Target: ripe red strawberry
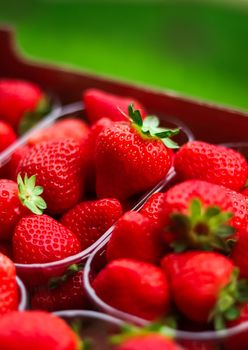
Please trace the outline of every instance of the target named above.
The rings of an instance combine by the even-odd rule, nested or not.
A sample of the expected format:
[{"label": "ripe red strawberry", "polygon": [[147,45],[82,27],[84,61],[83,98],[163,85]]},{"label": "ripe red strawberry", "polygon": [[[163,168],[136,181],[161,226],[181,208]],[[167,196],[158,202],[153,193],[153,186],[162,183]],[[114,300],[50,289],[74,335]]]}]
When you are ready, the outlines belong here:
[{"label": "ripe red strawberry", "polygon": [[0,318],[0,348],[3,350],[47,350],[78,350],[80,347],[80,341],[78,337],[64,321],[56,316],[55,315],[39,311],[27,311],[25,312],[12,312],[7,314]]},{"label": "ripe red strawberry", "polygon": [[48,102],[44,94],[38,86],[33,83],[21,80],[1,79],[0,82],[0,116],[3,120],[7,122],[15,129],[19,127],[21,122],[23,123],[25,118],[29,118],[33,116],[37,117],[37,113],[42,115],[47,108]]},{"label": "ripe red strawberry", "polygon": [[118,221],[113,231],[107,246],[107,251],[106,251],[108,262],[119,258],[129,258],[152,263],[158,263],[164,252],[163,245],[159,233],[156,229],[151,220],[140,213],[131,211],[124,214]]},{"label": "ripe red strawberry", "polygon": [[0,179],[0,239],[4,240],[8,240],[12,238],[13,232],[16,225],[20,218],[30,213],[30,211],[37,214],[42,214],[42,211],[46,208],[46,204],[43,199],[39,196],[43,191],[42,187],[35,187],[35,176],[31,176],[31,178],[27,178],[25,175],[24,182],[19,175],[18,178],[18,184],[10,180],[4,179]]},{"label": "ripe red strawberry", "polygon": [[240,230],[247,226],[248,220],[248,201],[245,196],[241,193],[237,193],[236,191],[231,191],[233,190],[226,189],[226,194],[227,198],[231,200],[232,207],[234,212],[234,216],[231,221],[233,226],[235,227],[238,232]]},{"label": "ripe red strawberry", "polygon": [[18,170],[20,162],[28,153],[30,150],[30,148],[27,144],[16,149],[11,155],[10,161],[7,163],[8,173],[8,178],[9,178],[15,181],[17,177],[18,173]]},{"label": "ripe red strawberry", "polygon": [[14,262],[23,264],[42,263],[46,263],[59,260],[78,253],[81,251],[80,243],[75,235],[69,229],[47,215],[36,216],[38,215],[29,215],[22,218],[16,226],[13,238],[13,250]]},{"label": "ripe red strawberry", "polygon": [[87,201],[83,202],[77,205],[68,211],[61,219],[61,223],[72,231],[77,237],[81,244],[82,249],[85,249],[90,246],[97,241],[114,222],[120,217],[122,213],[122,209],[121,205],[119,201],[115,199],[101,199],[103,200]]},{"label": "ripe red strawberry", "polygon": [[149,218],[158,228],[164,227],[165,224],[164,221],[163,209],[165,204],[165,194],[163,193],[154,193],[156,194],[152,194],[142,208],[140,212],[141,213],[145,216]]},{"label": "ripe red strawberry", "polygon": [[86,292],[83,287],[83,270],[76,265],[71,265],[66,274],[60,277],[51,279],[49,286],[45,287],[41,287],[37,290],[35,292],[32,297],[31,302],[32,309],[44,310],[49,311],[65,310],[70,309],[84,309],[87,305],[88,301]]},{"label": "ripe red strawberry", "polygon": [[181,179],[196,179],[203,180],[225,186],[231,189],[238,191],[242,189],[248,177],[248,165],[244,157],[240,153],[228,148],[199,141],[191,141],[184,145],[175,156],[175,169]]},{"label": "ripe red strawberry", "polygon": [[237,282],[238,272],[231,260],[224,256],[214,252],[192,251],[184,253],[173,253],[166,256],[162,261],[162,265],[168,279],[172,296],[179,310],[189,319],[201,323],[205,323],[213,320],[217,329],[223,328],[225,319],[232,319],[237,316],[236,303],[244,300],[242,293],[245,289],[246,293],[245,297],[247,298],[247,285],[241,280]]},{"label": "ripe red strawberry", "polygon": [[35,174],[37,179],[37,184],[43,186],[44,190],[44,194],[43,196],[47,204],[49,213],[56,214],[60,214],[72,207],[82,198],[83,192],[83,152],[80,143],[72,139],[64,139],[66,140],[50,141],[44,142],[32,147],[30,151],[20,162],[18,171],[22,174],[32,175]]},{"label": "ripe red strawberry", "polygon": [[184,348],[183,348],[177,344],[171,339],[163,335],[154,333],[149,333],[147,334],[134,336],[126,339],[118,346],[113,349],[118,350],[184,350]]},{"label": "ripe red strawberry", "polygon": [[177,147],[167,138],[179,132],[178,129],[174,130],[163,129],[158,127],[159,122],[156,117],[146,117],[143,122],[139,111],[134,111],[131,105],[129,109],[130,122],[123,122],[115,123],[110,127],[103,130],[99,135],[97,139],[96,150],[96,190],[99,198],[110,197],[118,198],[119,200],[123,200],[133,195],[147,190],[156,184],[166,176],[172,164],[172,150],[165,146]]},{"label": "ripe red strawberry", "polygon": [[128,106],[133,102],[135,109],[141,110],[140,111],[142,118],[144,118],[146,114],[143,106],[139,102],[132,98],[119,96],[104,92],[104,91],[96,89],[88,89],[83,94],[83,102],[85,106],[87,116],[89,120],[92,124],[98,120],[102,118],[108,118],[114,121],[121,121],[126,120],[125,114],[129,113],[128,112]]},{"label": "ripe red strawberry", "polygon": [[161,269],[151,264],[130,259],[118,259],[108,264],[97,276],[93,282],[93,286],[98,296],[107,303],[113,307],[126,312],[143,318],[148,320],[152,320],[160,317],[168,312],[169,300],[168,286],[166,278]]},{"label": "ripe red strawberry", "polygon": [[47,141],[62,140],[67,138],[71,138],[81,143],[88,137],[89,132],[89,128],[87,124],[82,120],[75,118],[69,118],[57,121],[56,123],[49,127],[45,129],[38,131],[28,139],[28,144],[32,146],[42,142]]},{"label": "ripe red strawberry", "polygon": [[[10,125],[0,120],[0,153],[13,143],[16,139],[16,135],[14,131]],[[0,114],[1,116],[1,112]]]},{"label": "ripe red strawberry", "polygon": [[[0,320],[4,313],[11,312],[9,311],[17,310],[18,306],[18,289],[16,281],[16,271],[14,263],[6,256],[0,253]],[[3,348],[0,346],[1,350]]]},{"label": "ripe red strawberry", "polygon": [[[245,327],[239,331],[236,335],[231,337],[227,337],[226,341],[225,342],[225,349],[228,350],[236,350],[234,349],[241,350],[247,350],[248,338],[248,332],[247,327]],[[229,328],[236,327],[247,324],[248,320],[248,304],[246,303],[245,305],[244,303],[240,309],[240,314],[238,318],[234,320],[227,322],[227,327]]]}]

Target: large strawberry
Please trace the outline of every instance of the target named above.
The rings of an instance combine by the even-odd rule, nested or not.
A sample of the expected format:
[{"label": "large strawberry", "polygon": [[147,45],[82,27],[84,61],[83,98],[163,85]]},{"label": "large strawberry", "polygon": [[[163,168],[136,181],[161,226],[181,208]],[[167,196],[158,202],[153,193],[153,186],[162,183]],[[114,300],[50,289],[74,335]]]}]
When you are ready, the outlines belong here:
[{"label": "large strawberry", "polygon": [[14,261],[17,263],[27,264],[38,263],[46,263],[56,261],[78,253],[80,252],[81,248],[80,243],[74,233],[64,226],[52,218],[46,215],[42,215],[38,216],[33,214],[22,218],[18,223],[15,229],[13,237],[13,249]]},{"label": "large strawberry", "polygon": [[182,179],[196,179],[203,180],[225,186],[234,190],[238,190],[242,189],[248,177],[248,165],[244,157],[240,153],[228,148],[199,141],[191,141],[183,146],[176,155],[175,160],[175,167],[176,171],[181,178]]},{"label": "large strawberry", "polygon": [[0,239],[6,240],[11,239],[14,229],[16,225],[20,218],[27,214],[31,211],[36,214],[41,214],[46,207],[46,203],[44,201],[39,195],[43,193],[43,188],[39,186],[35,186],[35,175],[28,178],[25,175],[24,182],[19,174],[18,176],[17,183],[11,180],[4,179],[0,179]]},{"label": "large strawberry", "polygon": [[14,129],[20,128],[24,130],[27,124],[32,125],[34,120],[37,121],[48,109],[48,101],[46,97],[40,88],[36,84],[22,80],[1,79],[0,82],[0,118],[4,120],[10,124]]},{"label": "large strawberry", "polygon": [[[18,290],[16,280],[16,271],[14,263],[6,256],[0,253],[0,320],[3,314],[17,309],[18,305]],[[1,350],[3,348],[0,346]]]},{"label": "large strawberry", "polygon": [[107,259],[110,261],[120,258],[129,258],[157,264],[164,253],[163,245],[158,231],[152,221],[140,213],[130,211],[124,214],[122,218],[119,219],[113,231],[107,246]]},{"label": "large strawberry", "polygon": [[10,125],[0,120],[0,153],[13,143],[16,139],[16,135],[14,131]]},{"label": "large strawberry", "polygon": [[166,314],[169,304],[169,297],[167,280],[161,269],[153,265],[148,263],[130,259],[117,259],[117,260],[110,262],[96,277],[93,282],[93,286],[98,296],[107,303],[113,307],[131,314],[150,320],[158,318]]},{"label": "large strawberry", "polygon": [[56,316],[55,315],[39,311],[28,311],[24,312],[12,312],[7,314],[0,318],[0,348],[3,350],[45,350],[76,350],[80,349],[80,344],[81,342],[78,337],[64,321]]},{"label": "large strawberry", "polygon": [[44,194],[43,196],[46,201],[49,212],[53,214],[61,214],[76,204],[82,198],[83,192],[83,152],[80,143],[72,139],[64,139],[66,140],[51,141],[43,142],[31,148],[30,152],[27,153],[21,161],[19,165],[19,173],[24,174],[31,175],[35,174],[37,179],[37,184],[43,186],[44,190]]},{"label": "large strawberry", "polygon": [[89,120],[92,124],[98,120],[102,118],[108,118],[114,121],[121,121],[126,120],[125,114],[129,113],[128,112],[128,106],[133,102],[135,109],[139,109],[141,113],[142,118],[144,118],[146,114],[143,106],[139,102],[132,98],[119,96],[104,92],[104,91],[96,89],[88,89],[83,94],[83,102],[85,106],[87,116]]},{"label": "large strawberry", "polygon": [[73,208],[68,211],[61,219],[62,224],[70,229],[78,238],[81,244],[82,249],[85,249],[97,241],[98,238],[105,233],[106,230],[120,217],[122,213],[122,209],[121,205],[119,201],[115,199],[103,199],[99,200],[91,201],[86,201],[81,203],[77,205]]},{"label": "large strawberry", "polygon": [[166,256],[162,261],[162,265],[168,278],[172,296],[179,310],[189,319],[201,323],[205,323],[213,320],[217,329],[223,328],[225,324],[225,320],[233,319],[238,316],[238,312],[237,305],[247,299],[248,295],[248,286],[246,281],[242,280],[238,281],[238,271],[230,259],[218,253],[212,252],[194,251],[183,253],[173,253]]},{"label": "large strawberry", "polygon": [[178,129],[173,130],[163,129],[158,127],[160,121],[155,117],[146,117],[143,122],[139,111],[134,111],[131,104],[129,111],[130,121],[115,123],[110,127],[103,130],[99,135],[97,139],[96,150],[96,189],[98,197],[102,198],[107,197],[114,197],[123,200],[133,195],[149,189],[165,177],[172,165],[172,151],[169,147],[176,147],[175,143],[168,138],[178,133]]}]

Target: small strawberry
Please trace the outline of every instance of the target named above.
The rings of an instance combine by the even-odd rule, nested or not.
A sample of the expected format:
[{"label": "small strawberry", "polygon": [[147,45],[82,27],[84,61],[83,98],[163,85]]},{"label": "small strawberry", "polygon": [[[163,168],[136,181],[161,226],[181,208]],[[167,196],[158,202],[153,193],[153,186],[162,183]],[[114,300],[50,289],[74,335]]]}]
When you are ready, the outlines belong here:
[{"label": "small strawberry", "polygon": [[[229,335],[225,341],[225,349],[228,350],[247,350],[248,338],[248,332],[247,327],[245,327],[240,329],[240,331],[236,333],[236,335],[230,337]],[[230,321],[226,324],[228,328],[237,327],[243,325],[241,324],[246,325],[248,321],[248,305],[247,303],[242,305],[240,309],[240,313],[239,317],[234,320]]]},{"label": "small strawberry", "polygon": [[169,147],[178,147],[168,138],[180,132],[178,129],[173,130],[158,128],[159,120],[155,117],[146,117],[143,122],[139,111],[134,111],[132,104],[129,109],[130,122],[116,122],[110,127],[103,130],[99,135],[97,139],[96,150],[96,190],[99,198],[110,197],[118,198],[119,200],[123,200],[133,195],[147,190],[156,184],[165,177],[172,165],[172,151]]},{"label": "small strawberry", "polygon": [[14,262],[23,264],[46,263],[56,261],[78,253],[81,251],[80,243],[75,235],[67,228],[47,215],[30,215],[22,218],[18,223],[15,229],[13,237],[13,250]]},{"label": "small strawberry", "polygon": [[121,205],[119,201],[115,199],[100,199],[102,200],[88,201],[83,202],[70,209],[61,219],[61,223],[72,231],[76,235],[79,240],[81,244],[82,249],[85,249],[90,246],[97,241],[114,222],[120,217],[122,213],[122,209]]},{"label": "small strawberry", "polygon": [[24,216],[30,213],[30,211],[36,214],[40,215],[46,207],[46,203],[44,201],[39,195],[43,193],[43,188],[39,186],[35,186],[35,175],[28,178],[25,175],[24,182],[19,174],[18,176],[17,183],[11,180],[4,179],[0,179],[0,239],[5,240],[11,239],[15,227],[18,221]]},{"label": "small strawberry", "polygon": [[22,174],[30,175],[35,174],[37,179],[37,183],[44,188],[44,194],[43,196],[47,204],[49,213],[56,214],[60,214],[72,207],[82,198],[83,192],[83,153],[80,143],[72,139],[64,139],[66,140],[51,141],[43,142],[31,148],[30,152],[21,160],[18,171]]},{"label": "small strawberry", "polygon": [[16,135],[14,131],[10,125],[0,120],[0,153],[13,143],[16,139]]},{"label": "small strawberry", "polygon": [[0,118],[9,123],[14,129],[18,129],[24,131],[28,123],[32,125],[34,121],[38,122],[37,121],[48,109],[48,100],[47,98],[39,87],[33,83],[22,80],[0,79]]},{"label": "small strawberry", "polygon": [[88,89],[83,94],[83,102],[85,106],[87,116],[89,120],[92,124],[102,118],[108,118],[114,121],[121,121],[126,120],[126,117],[123,115],[128,113],[128,107],[132,102],[135,108],[140,110],[142,118],[144,118],[146,114],[143,106],[137,101],[132,98],[119,96],[104,92],[104,91],[96,89]]},{"label": "small strawberry", "polygon": [[164,221],[164,217],[163,210],[165,203],[165,194],[163,193],[153,193],[144,205],[141,210],[140,213],[152,220],[153,223],[159,228],[164,227],[165,222]]},{"label": "small strawberry", "polygon": [[231,189],[238,191],[243,187],[248,177],[248,165],[244,157],[238,152],[228,148],[199,141],[191,141],[184,145],[175,156],[175,169],[180,178],[185,180],[190,179],[198,179],[225,186]]},{"label": "small strawberry", "polygon": [[158,318],[166,314],[169,306],[169,296],[167,280],[161,269],[151,264],[130,259],[118,259],[108,264],[96,277],[93,282],[93,287],[100,298],[113,307],[128,313],[150,320]]},{"label": "small strawberry", "polygon": [[152,263],[158,263],[164,252],[163,245],[159,235],[151,220],[140,213],[130,211],[124,214],[118,221],[113,231],[107,246],[107,250],[106,252],[108,261],[110,261],[121,258],[129,258]]},{"label": "small strawberry", "polygon": [[32,309],[44,310],[49,311],[65,310],[70,309],[84,309],[87,305],[88,302],[86,292],[83,287],[83,272],[82,268],[75,264],[70,266],[64,275],[59,277],[56,277],[50,280],[49,286],[45,287],[41,287],[35,291],[32,297],[31,302]]},{"label": "small strawberry", "polygon": [[3,350],[47,350],[76,350],[80,349],[80,344],[81,342],[78,337],[64,321],[55,315],[40,311],[27,311],[25,312],[12,312],[7,314],[0,318],[0,348]]},{"label": "small strawberry", "polygon": [[54,125],[39,131],[35,132],[28,140],[28,144],[32,146],[42,142],[47,141],[62,140],[67,138],[71,138],[81,143],[88,137],[89,132],[89,128],[87,124],[82,120],[74,118],[69,118],[57,121]]},{"label": "small strawberry", "polygon": [[178,308],[188,319],[201,323],[205,323],[213,320],[217,330],[223,328],[225,324],[225,320],[235,319],[238,315],[237,304],[246,300],[248,296],[248,286],[247,281],[243,280],[238,281],[238,269],[235,268],[231,260],[224,256],[214,252],[193,251],[184,253],[173,253],[166,256],[162,261],[162,266],[168,278],[171,294]]},{"label": "small strawberry", "polygon": [[[16,271],[14,263],[6,256],[0,253],[0,314],[1,318],[3,314],[15,310],[17,310],[18,306],[18,289],[16,281]],[[3,348],[0,346],[1,350]]]}]

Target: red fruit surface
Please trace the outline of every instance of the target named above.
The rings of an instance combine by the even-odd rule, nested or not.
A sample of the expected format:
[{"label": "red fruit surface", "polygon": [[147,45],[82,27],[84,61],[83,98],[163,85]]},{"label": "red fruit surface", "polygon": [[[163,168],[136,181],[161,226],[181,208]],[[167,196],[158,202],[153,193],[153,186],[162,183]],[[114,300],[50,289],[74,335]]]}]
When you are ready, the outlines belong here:
[{"label": "red fruit surface", "polygon": [[151,220],[140,213],[131,211],[124,214],[118,221],[113,231],[107,246],[107,250],[106,252],[108,261],[110,261],[121,258],[128,258],[157,264],[164,253],[163,245],[159,233],[156,229]]},{"label": "red fruit surface", "polygon": [[164,227],[164,217],[163,210],[165,203],[165,194],[163,193],[155,193],[150,196],[150,197],[144,205],[141,210],[140,213],[147,217],[159,228]]},{"label": "red fruit surface", "polygon": [[83,202],[77,205],[73,208],[68,211],[61,219],[61,223],[65,226],[69,228],[75,234],[79,240],[81,244],[82,249],[85,249],[90,246],[97,241],[114,222],[120,217],[122,213],[122,209],[121,205],[119,201],[115,199],[104,199],[100,200],[90,201]]},{"label": "red fruit surface", "polygon": [[161,263],[164,270],[168,278],[171,294],[179,310],[190,320],[198,322],[207,322],[210,314],[215,305],[219,295],[220,290],[229,283],[234,267],[234,266],[231,260],[220,254],[214,252],[194,251],[183,253],[173,253],[166,256]]},{"label": "red fruit surface", "polygon": [[40,88],[36,85],[30,82],[20,80],[0,79],[0,118],[7,122],[15,129],[17,128],[19,124],[25,113],[33,111],[36,109],[43,96],[43,93]]},{"label": "red fruit surface", "polygon": [[81,143],[86,139],[89,133],[89,128],[87,124],[82,120],[75,118],[67,118],[69,119],[59,120],[53,125],[45,129],[38,131],[28,139],[28,144],[32,146],[42,142],[47,141],[62,140],[67,138],[71,138]]},{"label": "red fruit surface", "polygon": [[175,343],[172,339],[167,338],[164,336],[157,334],[147,334],[149,335],[137,336],[133,337],[125,341],[120,345],[115,348],[117,350],[183,350],[183,348]]},{"label": "red fruit surface", "polygon": [[161,140],[147,137],[145,138],[136,131],[129,123],[119,122],[110,127],[103,130],[99,135],[97,139],[96,150],[96,191],[99,198],[112,197],[123,200],[133,195],[147,190],[156,185],[159,181],[165,177],[172,165],[172,150],[166,147]]},{"label": "red fruit surface", "polygon": [[25,312],[11,312],[0,318],[0,348],[3,350],[47,350],[77,350],[78,348],[79,340],[77,336],[63,320],[52,314],[39,311],[27,311]]},{"label": "red fruit surface", "polygon": [[247,257],[248,241],[248,223],[247,226],[243,229],[237,234],[237,240],[234,246],[231,254],[231,258],[236,266],[239,267],[240,271],[240,276],[246,278],[248,278],[248,261]]},{"label": "red fruit surface", "polygon": [[[242,331],[238,332],[238,334],[232,337],[228,337],[225,342],[225,349],[228,350],[247,350],[248,338],[248,328],[244,327]],[[230,321],[227,323],[227,327],[230,328],[238,326],[244,323],[247,324],[248,320],[248,304],[245,304],[241,307],[240,312],[240,317],[233,321]]]},{"label": "red fruit surface", "polygon": [[83,152],[80,143],[72,139],[66,139],[64,140],[43,142],[31,148],[30,152],[21,160],[18,171],[23,175],[27,174],[30,178],[31,175],[36,175],[36,183],[44,188],[43,197],[47,204],[48,212],[54,214],[61,214],[72,207],[79,202],[83,194]]},{"label": "red fruit surface", "polygon": [[30,147],[27,145],[25,145],[18,148],[12,153],[9,163],[7,164],[9,177],[13,180],[16,181],[17,179],[18,172],[20,161],[27,155],[30,150]]},{"label": "red fruit surface", "polygon": [[29,210],[23,206],[18,196],[18,188],[17,184],[11,180],[4,179],[0,179],[0,240],[10,240],[12,237],[14,229],[17,223],[23,216],[28,214]]},{"label": "red fruit surface", "polygon": [[[3,316],[2,315],[13,310],[17,310],[18,306],[18,289],[16,281],[16,271],[14,263],[6,256],[0,253],[0,321]],[[0,346],[1,350],[3,348]],[[1,325],[0,328],[1,330]]]},{"label": "red fruit surface", "polygon": [[238,191],[244,187],[248,176],[248,165],[244,157],[240,153],[222,146],[219,146],[199,141],[191,141],[184,145],[178,152],[175,157],[175,169],[180,178],[185,180],[190,179],[198,179],[225,186],[231,189]]},{"label": "red fruit surface", "polygon": [[56,261],[78,253],[81,251],[80,243],[74,233],[64,226],[52,218],[46,215],[29,215],[22,218],[16,226],[13,238],[13,250],[14,262],[23,264],[42,263],[46,263]]},{"label": "red fruit surface", "polygon": [[248,223],[248,201],[245,196],[241,193],[237,193],[236,191],[231,191],[233,190],[226,189],[226,194],[227,198],[231,201],[232,209],[233,207],[234,216],[231,221],[232,224],[238,231],[244,228]]},{"label": "red fruit surface", "polygon": [[88,89],[83,94],[83,102],[85,106],[87,116],[89,120],[92,124],[98,120],[102,118],[108,118],[114,121],[123,121],[127,120],[124,114],[128,115],[128,106],[132,103],[134,103],[134,108],[140,110],[141,115],[144,119],[146,113],[143,106],[139,102],[132,98],[120,96],[104,92],[104,91],[96,89]]},{"label": "red fruit surface", "polygon": [[[14,131],[10,125],[0,120],[0,153],[13,143],[16,139],[16,135]],[[1,116],[1,111],[0,113],[0,118]]]},{"label": "red fruit surface", "polygon": [[161,269],[151,264],[130,259],[118,259],[108,264],[97,276],[93,282],[93,287],[100,298],[108,304],[115,308],[140,317],[149,320],[154,320],[166,314],[168,310],[169,302],[168,284],[165,275]]}]

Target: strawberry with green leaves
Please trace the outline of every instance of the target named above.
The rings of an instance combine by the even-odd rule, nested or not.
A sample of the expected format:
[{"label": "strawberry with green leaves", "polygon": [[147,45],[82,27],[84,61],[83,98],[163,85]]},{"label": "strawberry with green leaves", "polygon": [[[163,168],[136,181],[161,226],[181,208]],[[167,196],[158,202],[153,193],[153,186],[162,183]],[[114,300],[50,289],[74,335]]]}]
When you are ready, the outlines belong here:
[{"label": "strawberry with green leaves", "polygon": [[42,214],[43,210],[46,209],[46,204],[44,200],[40,196],[43,192],[43,188],[40,186],[35,186],[36,177],[34,175],[29,178],[25,175],[23,180],[19,174],[17,178],[17,183],[11,180],[4,179],[0,179],[0,239],[4,240],[8,240],[12,237],[14,229],[18,221],[24,216],[30,213],[30,211],[38,215]]},{"label": "strawberry with green leaves", "polygon": [[111,127],[104,129],[99,135],[97,139],[96,150],[96,191],[99,198],[109,197],[113,197],[120,200],[124,200],[131,196],[147,190],[156,184],[165,177],[172,165],[173,152],[171,148],[178,147],[170,138],[178,133],[180,129],[166,129],[159,127],[159,119],[153,116],[147,116],[143,121],[139,111],[134,109],[131,104],[129,107],[129,121],[113,123]]},{"label": "strawberry with green leaves", "polygon": [[18,289],[16,281],[16,271],[14,263],[6,256],[0,253],[0,320],[2,315],[13,310],[17,310],[18,306]]}]

